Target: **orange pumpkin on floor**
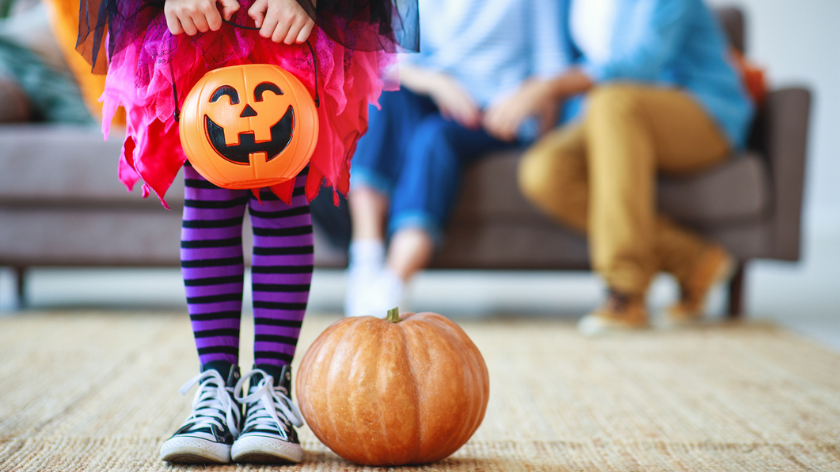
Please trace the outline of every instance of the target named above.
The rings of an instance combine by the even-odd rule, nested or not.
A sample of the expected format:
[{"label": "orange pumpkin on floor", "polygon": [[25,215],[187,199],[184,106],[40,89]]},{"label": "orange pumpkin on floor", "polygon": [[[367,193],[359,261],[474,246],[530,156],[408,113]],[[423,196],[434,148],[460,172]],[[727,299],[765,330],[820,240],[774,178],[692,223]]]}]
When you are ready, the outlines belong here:
[{"label": "orange pumpkin on floor", "polygon": [[220,68],[207,73],[196,84],[185,99],[180,125],[180,136],[183,149],[190,162],[201,175],[217,186],[233,189],[254,189],[278,185],[295,177],[305,167],[314,151],[318,135],[318,118],[315,103],[305,86],[295,76],[274,65],[253,64]]},{"label": "orange pumpkin on floor", "polygon": [[487,368],[479,350],[459,326],[439,314],[431,313],[407,314],[402,320],[395,308],[383,319],[371,317],[345,318],[331,325],[315,340],[303,358],[296,379],[296,393],[301,412],[315,435],[339,456],[360,465],[383,466],[429,463],[446,458],[460,448],[475,432],[483,420],[489,397],[489,381]]}]

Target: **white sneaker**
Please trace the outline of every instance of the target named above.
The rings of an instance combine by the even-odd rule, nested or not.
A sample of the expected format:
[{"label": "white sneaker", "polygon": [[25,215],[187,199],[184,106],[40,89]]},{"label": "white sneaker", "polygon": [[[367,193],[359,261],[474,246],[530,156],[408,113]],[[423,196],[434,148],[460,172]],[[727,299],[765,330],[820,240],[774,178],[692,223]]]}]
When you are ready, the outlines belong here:
[{"label": "white sneaker", "polygon": [[[303,452],[294,426],[301,427],[304,423],[300,411],[291,399],[291,367],[287,365],[282,367],[270,365],[256,367],[239,381],[235,389],[235,398],[245,405],[246,418],[242,433],[236,440],[231,450],[232,459],[237,462],[280,463],[299,463],[303,457]],[[249,394],[242,397],[244,383],[250,379]]]},{"label": "white sneaker", "polygon": [[375,291],[376,280],[379,274],[384,268],[385,249],[383,241],[375,240],[362,240],[351,243],[350,250],[350,263],[346,272],[347,284],[344,307],[346,316],[366,316],[371,314],[373,310],[370,304],[370,294]]},{"label": "white sneaker", "polygon": [[213,361],[202,366],[202,373],[189,380],[179,391],[183,396],[195,383],[199,385],[193,400],[193,411],[178,430],[162,445],[160,453],[163,461],[186,463],[229,463],[231,447],[239,433],[239,427],[241,416],[240,405],[234,401],[232,394],[239,378],[239,368],[223,361]]},{"label": "white sneaker", "polygon": [[383,268],[373,275],[366,274],[362,276],[352,273],[348,274],[348,281],[347,296],[345,306],[345,316],[372,316],[382,318],[386,316],[388,310],[397,307],[404,312],[410,311],[407,305],[407,298],[408,292],[407,285],[402,279],[387,268]]},{"label": "white sneaker", "polygon": [[396,274],[386,267],[382,270],[377,278],[376,291],[371,297],[372,315],[381,318],[385,317],[389,309],[399,308],[401,312],[407,312],[411,311],[408,305],[408,284],[404,281]]}]

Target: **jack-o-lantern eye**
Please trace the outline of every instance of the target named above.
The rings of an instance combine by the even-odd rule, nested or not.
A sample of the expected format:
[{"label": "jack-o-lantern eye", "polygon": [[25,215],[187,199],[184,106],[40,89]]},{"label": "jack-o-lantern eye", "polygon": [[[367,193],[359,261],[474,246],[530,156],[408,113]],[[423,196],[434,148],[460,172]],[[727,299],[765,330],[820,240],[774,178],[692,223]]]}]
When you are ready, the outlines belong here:
[{"label": "jack-o-lantern eye", "polygon": [[276,95],[283,95],[282,90],[276,85],[272,83],[268,82],[263,82],[256,86],[254,93],[255,95],[255,101],[259,102],[263,101],[263,96],[264,92],[268,91],[272,92]]},{"label": "jack-o-lantern eye", "polygon": [[237,91],[232,87],[227,85],[223,85],[215,90],[210,101],[212,103],[217,101],[223,96],[228,96],[230,100],[230,104],[233,105],[239,104],[239,96]]}]

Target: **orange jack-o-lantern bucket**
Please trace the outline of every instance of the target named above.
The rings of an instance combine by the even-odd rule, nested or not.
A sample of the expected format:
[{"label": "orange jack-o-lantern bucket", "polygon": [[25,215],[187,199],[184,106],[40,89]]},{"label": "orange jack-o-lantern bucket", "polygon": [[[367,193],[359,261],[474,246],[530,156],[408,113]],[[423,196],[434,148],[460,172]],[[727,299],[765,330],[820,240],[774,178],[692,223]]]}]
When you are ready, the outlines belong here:
[{"label": "orange jack-o-lantern bucket", "polygon": [[191,164],[204,177],[217,186],[232,189],[253,189],[273,186],[292,179],[307,165],[316,145],[318,134],[318,118],[315,103],[304,85],[290,73],[276,66],[256,64],[226,67],[211,71],[199,80],[185,99],[180,122],[180,137],[183,148]]}]

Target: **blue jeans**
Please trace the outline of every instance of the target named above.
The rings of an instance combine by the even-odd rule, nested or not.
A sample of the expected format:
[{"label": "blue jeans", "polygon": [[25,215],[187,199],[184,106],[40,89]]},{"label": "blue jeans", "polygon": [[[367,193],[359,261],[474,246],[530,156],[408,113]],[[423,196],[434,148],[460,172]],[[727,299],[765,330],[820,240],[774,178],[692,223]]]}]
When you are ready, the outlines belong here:
[{"label": "blue jeans", "polygon": [[359,141],[352,165],[351,189],[366,186],[391,198],[388,227],[389,235],[408,227],[419,228],[427,232],[437,242],[448,219],[459,192],[464,168],[486,156],[489,152],[516,146],[491,137],[484,130],[471,130],[443,117],[431,99],[403,89],[399,91],[384,93],[380,99],[381,111],[371,106],[368,131]]}]

